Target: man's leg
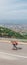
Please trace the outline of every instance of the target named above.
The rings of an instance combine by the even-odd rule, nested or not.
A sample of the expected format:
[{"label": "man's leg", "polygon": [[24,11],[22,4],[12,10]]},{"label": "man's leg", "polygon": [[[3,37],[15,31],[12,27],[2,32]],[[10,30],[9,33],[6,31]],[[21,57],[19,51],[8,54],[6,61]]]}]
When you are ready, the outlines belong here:
[{"label": "man's leg", "polygon": [[14,48],[17,50],[16,44],[14,44]]}]

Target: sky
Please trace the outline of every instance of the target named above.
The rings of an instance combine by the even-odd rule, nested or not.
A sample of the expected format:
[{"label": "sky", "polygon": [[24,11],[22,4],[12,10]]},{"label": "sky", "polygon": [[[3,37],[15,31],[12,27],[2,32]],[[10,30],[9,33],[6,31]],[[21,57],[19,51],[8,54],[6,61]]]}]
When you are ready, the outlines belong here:
[{"label": "sky", "polygon": [[5,22],[5,23],[9,22],[7,23],[11,22],[14,23],[12,22],[17,23],[21,23],[19,22],[23,23],[27,23],[27,0],[0,0],[0,22]]}]

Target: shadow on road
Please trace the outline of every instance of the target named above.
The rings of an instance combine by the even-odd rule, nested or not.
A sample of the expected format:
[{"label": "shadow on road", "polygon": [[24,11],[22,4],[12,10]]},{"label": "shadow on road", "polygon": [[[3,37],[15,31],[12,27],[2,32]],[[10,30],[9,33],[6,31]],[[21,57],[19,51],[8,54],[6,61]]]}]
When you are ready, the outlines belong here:
[{"label": "shadow on road", "polygon": [[21,47],[17,47],[17,50],[22,50],[22,48]]}]

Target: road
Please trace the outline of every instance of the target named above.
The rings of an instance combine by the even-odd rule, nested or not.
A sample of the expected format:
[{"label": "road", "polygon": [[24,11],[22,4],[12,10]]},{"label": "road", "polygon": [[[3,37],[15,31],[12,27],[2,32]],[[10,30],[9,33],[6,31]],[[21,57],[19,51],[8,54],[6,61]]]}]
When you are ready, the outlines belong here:
[{"label": "road", "polygon": [[[27,44],[20,44],[16,47],[18,47],[18,50],[12,50],[13,47],[12,44],[11,44],[4,42],[0,42],[0,65],[27,65]],[[20,43],[21,43],[21,42],[20,41]]]}]

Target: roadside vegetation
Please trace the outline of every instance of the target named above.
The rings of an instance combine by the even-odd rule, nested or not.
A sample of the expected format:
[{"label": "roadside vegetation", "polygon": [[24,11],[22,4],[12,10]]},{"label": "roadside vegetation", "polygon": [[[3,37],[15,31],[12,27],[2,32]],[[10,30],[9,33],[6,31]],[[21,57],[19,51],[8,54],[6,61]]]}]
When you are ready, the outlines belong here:
[{"label": "roadside vegetation", "polygon": [[14,38],[23,39],[27,39],[27,34],[25,35],[20,34],[20,32],[16,32],[4,27],[0,27],[0,37],[4,37],[8,38],[6,37],[10,38]]}]

